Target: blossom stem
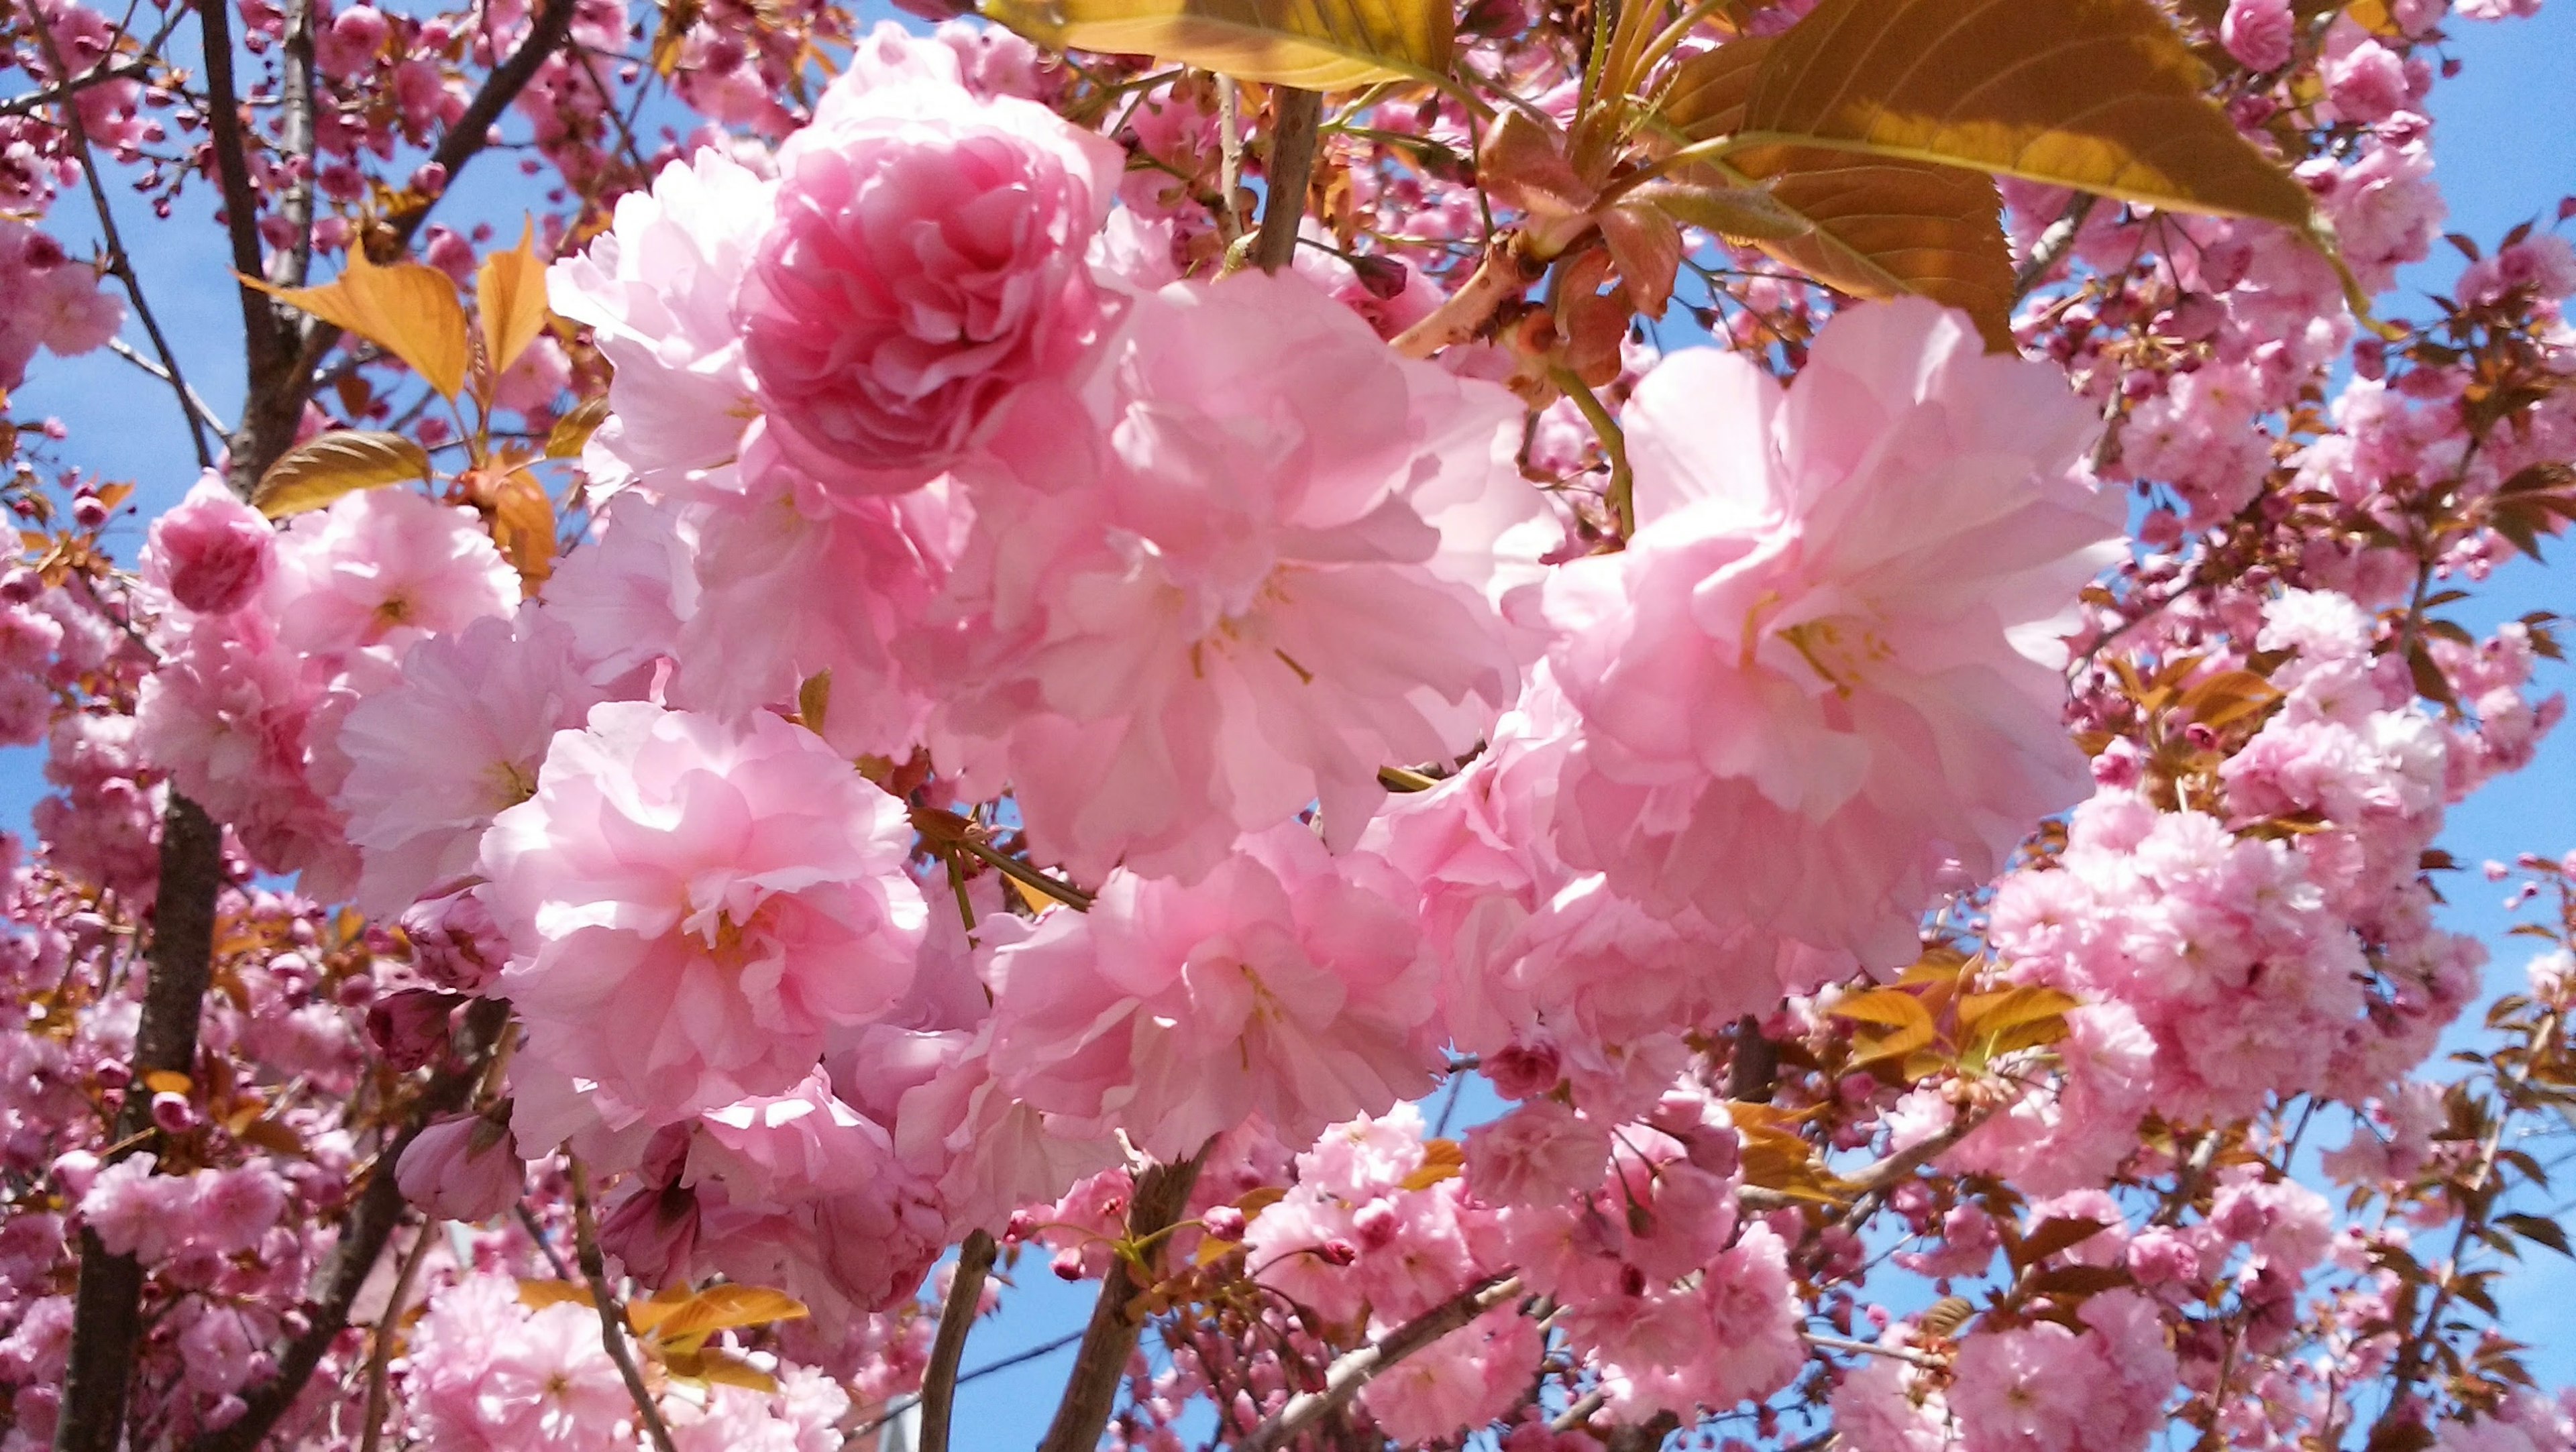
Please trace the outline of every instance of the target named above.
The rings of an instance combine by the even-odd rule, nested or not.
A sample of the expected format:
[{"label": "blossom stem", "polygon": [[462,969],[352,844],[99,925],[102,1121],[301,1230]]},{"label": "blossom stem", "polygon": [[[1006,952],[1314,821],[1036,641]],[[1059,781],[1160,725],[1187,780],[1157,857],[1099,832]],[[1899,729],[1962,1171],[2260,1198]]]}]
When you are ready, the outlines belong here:
[{"label": "blossom stem", "polygon": [[1274,89],[1274,129],[1270,144],[1266,172],[1267,195],[1252,260],[1265,271],[1274,272],[1291,263],[1315,158],[1322,97],[1316,92],[1282,87]]},{"label": "blossom stem", "polygon": [[1236,1452],[1273,1452],[1293,1441],[1311,1425],[1348,1402],[1375,1377],[1523,1292],[1518,1274],[1504,1274],[1478,1282],[1373,1343],[1338,1357],[1328,1370],[1322,1390],[1297,1393],[1279,1411],[1236,1444]]},{"label": "blossom stem", "polygon": [[983,1289],[998,1248],[991,1234],[978,1228],[964,1239],[925,1371],[920,1396],[921,1415],[917,1446],[918,1452],[947,1452],[960,1362],[971,1327],[980,1310]]},{"label": "blossom stem", "polygon": [[[1106,1424],[1142,1324],[1130,1316],[1129,1303],[1146,1287],[1123,1256],[1112,1261],[1086,1327],[1066,1389],[1039,1452],[1092,1452]],[[1128,1219],[1129,1238],[1141,1243],[1178,1219],[1187,1203],[1208,1150],[1206,1145],[1184,1162],[1154,1165],[1139,1176]]]},{"label": "blossom stem", "polygon": [[1571,399],[1598,436],[1611,471],[1605,497],[1622,541],[1633,536],[1636,528],[1632,471],[1626,454],[1624,432],[1589,386],[1568,368],[1556,367],[1550,370],[1552,381]]},{"label": "blossom stem", "polygon": [[969,838],[960,838],[960,844],[965,850],[1015,880],[1080,911],[1088,911],[1094,900],[1092,894],[1051,877],[988,845]]},{"label": "blossom stem", "polygon": [[675,1452],[671,1434],[633,1358],[625,1333],[625,1314],[607,1282],[602,1255],[598,1247],[586,1171],[579,1158],[567,1155],[575,1218],[577,1257],[601,1323],[603,1347],[617,1368],[644,1427],[657,1452]]},{"label": "blossom stem", "polygon": [[359,1452],[377,1452],[388,1407],[389,1371],[396,1331],[411,1290],[440,1223],[433,1217],[425,1219],[400,1267],[391,1293],[374,1329],[367,1367],[365,1417]]}]

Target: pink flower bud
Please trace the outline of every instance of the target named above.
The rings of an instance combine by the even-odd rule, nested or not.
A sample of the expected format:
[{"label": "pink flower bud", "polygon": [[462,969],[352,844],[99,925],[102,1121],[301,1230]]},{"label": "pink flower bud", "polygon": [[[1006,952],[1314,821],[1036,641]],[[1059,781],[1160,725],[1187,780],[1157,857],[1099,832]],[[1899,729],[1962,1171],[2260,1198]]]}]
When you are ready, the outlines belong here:
[{"label": "pink flower bud", "polygon": [[1238,1241],[1243,1237],[1247,1224],[1246,1217],[1239,1208],[1229,1205],[1210,1207],[1201,1217],[1202,1227],[1211,1239],[1228,1242]]},{"label": "pink flower bud", "polygon": [[368,1037],[381,1049],[389,1066],[400,1072],[408,1072],[429,1064],[445,1052],[451,1013],[463,1001],[460,996],[431,989],[406,989],[390,995],[369,1008],[366,1021]]},{"label": "pink flower bud", "polygon": [[[396,1177],[405,1197],[434,1216],[469,1222],[486,1220],[505,1211],[522,1193],[525,1168],[517,1153],[505,1118],[478,1115],[447,1118],[424,1129],[403,1152]],[[603,1225],[601,1240],[609,1239]]]},{"label": "pink flower bud", "polygon": [[194,1108],[186,1097],[178,1093],[165,1091],[154,1094],[151,1103],[151,1117],[157,1127],[167,1133],[181,1133],[195,1126],[197,1118]]}]

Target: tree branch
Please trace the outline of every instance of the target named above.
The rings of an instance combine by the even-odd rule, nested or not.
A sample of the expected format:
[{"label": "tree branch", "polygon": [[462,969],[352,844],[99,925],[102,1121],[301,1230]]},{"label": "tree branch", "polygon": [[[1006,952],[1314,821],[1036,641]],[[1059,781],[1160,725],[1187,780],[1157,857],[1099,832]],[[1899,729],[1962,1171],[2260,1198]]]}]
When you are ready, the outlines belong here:
[{"label": "tree branch", "polygon": [[95,85],[120,80],[149,78],[152,64],[150,58],[137,58],[114,63],[103,62],[89,70],[49,87],[0,101],[0,118],[31,115],[59,101],[66,100]]},{"label": "tree branch", "polygon": [[577,1257],[601,1323],[603,1347],[616,1366],[656,1452],[676,1452],[668,1428],[627,1346],[625,1317],[607,1281],[592,1214],[586,1171],[578,1158],[567,1156],[575,1216]]},{"label": "tree branch", "polygon": [[1321,1419],[1346,1404],[1374,1378],[1522,1292],[1517,1274],[1506,1274],[1481,1281],[1413,1319],[1376,1342],[1343,1355],[1331,1364],[1322,1390],[1297,1393],[1275,1414],[1236,1444],[1236,1452],[1276,1452]]},{"label": "tree branch", "polygon": [[[224,876],[220,831],[197,805],[173,790],[164,819],[148,974],[129,1086],[114,1129],[109,1164],[157,1141],[144,1082],[150,1073],[166,1071],[194,1076],[201,1002],[209,978],[217,893]],[[144,1272],[134,1256],[109,1254],[92,1229],[82,1226],[78,1279],[62,1404],[54,1444],[58,1452],[113,1452],[120,1443],[134,1361],[144,1330],[141,1315]]]},{"label": "tree branch", "polygon": [[1478,267],[1461,288],[1435,310],[1391,341],[1395,351],[1408,358],[1425,359],[1449,347],[1475,340],[1507,301],[1518,298],[1545,273],[1545,264],[1530,256],[1517,231],[1508,229],[1493,236]]},{"label": "tree branch", "polygon": [[922,1411],[916,1452],[947,1452],[960,1361],[969,1333],[980,1310],[983,1287],[998,1250],[993,1236],[979,1228],[964,1240],[923,1377],[920,1401]]},{"label": "tree branch", "polygon": [[2032,252],[2016,273],[2013,298],[2017,302],[2045,279],[2071,248],[2099,198],[2093,193],[2077,192],[2060,217],[2049,225],[2035,242]]},{"label": "tree branch", "polygon": [[[1093,1452],[1105,1426],[1141,1328],[1129,1315],[1129,1303],[1148,1283],[1140,1282],[1128,1258],[1122,1255],[1111,1266],[1089,1319],[1066,1390],[1039,1452]],[[1127,1225],[1129,1240],[1143,1248],[1176,1222],[1188,1201],[1208,1149],[1204,1147],[1183,1163],[1152,1166],[1138,1180]],[[1146,1247],[1136,1252],[1150,1267],[1158,1252]]]},{"label": "tree branch", "polygon": [[[222,0],[194,0],[200,20],[210,143],[236,273],[244,279],[265,277],[257,226],[258,203],[248,169],[248,140],[233,74],[234,48],[229,26],[230,6]],[[230,441],[229,482],[236,494],[246,498],[267,468],[286,448],[303,400],[286,413],[288,427],[272,439],[267,424],[281,390],[280,383],[296,357],[296,328],[278,306],[246,281],[237,286],[244,327],[247,384],[241,429]]]},{"label": "tree branch", "polygon": [[1315,158],[1322,96],[1315,92],[1283,87],[1274,88],[1274,131],[1269,145],[1265,179],[1267,197],[1254,246],[1253,262],[1267,273],[1288,265],[1293,257]]},{"label": "tree branch", "polygon": [[313,0],[291,0],[285,19],[283,91],[280,144],[294,170],[292,181],[280,207],[280,215],[288,224],[294,241],[270,263],[269,280],[279,286],[301,286],[307,278],[312,250],[312,209],[315,161]]},{"label": "tree branch", "polygon": [[402,1154],[430,1122],[463,1106],[482,1075],[484,1057],[497,1045],[508,1024],[508,1005],[501,1000],[481,999],[467,1011],[458,1061],[443,1066],[425,1087],[409,1121],[378,1154],[367,1182],[342,1224],[338,1246],[322,1274],[319,1292],[303,1309],[305,1329],[273,1352],[278,1371],[270,1381],[245,1394],[246,1409],[236,1421],[191,1441],[186,1452],[253,1452],[292,1406],[335,1341],[347,1328],[352,1306],[404,1214],[405,1205],[395,1172]]}]

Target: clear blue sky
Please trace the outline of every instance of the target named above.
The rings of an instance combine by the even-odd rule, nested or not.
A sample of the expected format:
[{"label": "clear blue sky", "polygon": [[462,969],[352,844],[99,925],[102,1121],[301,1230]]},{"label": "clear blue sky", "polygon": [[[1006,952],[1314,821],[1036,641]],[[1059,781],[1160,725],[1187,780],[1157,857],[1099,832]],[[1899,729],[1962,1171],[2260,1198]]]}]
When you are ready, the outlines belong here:
[{"label": "clear blue sky", "polygon": [[[2437,171],[2451,206],[2450,226],[2487,246],[2519,221],[2552,222],[2560,196],[2576,194],[2576,107],[2567,103],[2576,74],[2576,0],[2549,0],[2538,18],[2487,25],[2457,23],[2452,51],[2466,70],[2435,90]],[[193,459],[166,389],[103,351],[80,360],[42,359],[13,403],[19,419],[58,415],[72,430],[61,454],[108,479],[133,479],[143,519],[178,499],[195,476]],[[228,421],[237,414],[241,391],[238,311],[219,237],[199,206],[184,207],[177,222],[155,224],[143,207],[128,205],[119,219],[151,297],[194,385]],[[2563,729],[2545,745],[2537,765],[2455,810],[2443,843],[2464,865],[2532,850],[2554,855],[2576,847],[2576,729]],[[2505,1288],[2508,1325],[2539,1347],[2538,1366],[2553,1384],[2576,1379],[2576,1265],[2535,1251],[2536,1260]],[[1069,1352],[973,1385],[961,1396],[959,1446],[1030,1446],[1050,1410]],[[1027,1263],[1002,1317],[979,1326],[965,1362],[970,1367],[1050,1338],[1079,1323],[1089,1296],[1053,1281],[1039,1257]],[[2474,630],[2541,608],[2576,617],[2576,539],[2562,540],[2546,569],[2519,561],[2454,613]],[[2500,992],[2519,982],[2530,940],[2506,940],[2500,891],[2470,870],[2445,881],[2448,926],[2481,936],[2496,950],[2490,985]],[[0,751],[0,823],[19,825],[44,791],[36,750]],[[492,157],[458,188],[459,215],[501,217],[518,211],[508,162]],[[2459,262],[2447,246],[2401,280],[2417,294],[2446,287]],[[58,206],[56,226],[75,248],[86,238],[77,192]],[[2576,687],[2576,670],[2550,665],[2548,689]],[[140,525],[122,525],[119,530],[129,554]]]}]

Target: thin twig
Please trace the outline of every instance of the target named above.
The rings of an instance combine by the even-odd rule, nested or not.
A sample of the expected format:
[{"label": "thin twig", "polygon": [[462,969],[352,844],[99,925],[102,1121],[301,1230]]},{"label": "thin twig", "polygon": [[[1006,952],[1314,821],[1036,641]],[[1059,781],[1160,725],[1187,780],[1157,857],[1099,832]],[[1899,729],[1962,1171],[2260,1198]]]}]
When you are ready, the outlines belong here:
[{"label": "thin twig", "polygon": [[602,1330],[603,1347],[616,1366],[656,1452],[675,1452],[669,1429],[642,1378],[627,1344],[624,1313],[608,1284],[592,1216],[587,1173],[578,1157],[566,1156],[574,1208],[578,1262],[589,1287]]},{"label": "thin twig", "polygon": [[150,57],[144,57],[115,63],[103,62],[87,71],[51,86],[0,101],[0,118],[30,115],[95,85],[120,80],[149,78],[152,62]]},{"label": "thin twig", "polygon": [[395,1336],[406,1301],[439,1226],[434,1216],[424,1220],[410,1250],[402,1262],[394,1286],[376,1326],[368,1361],[364,1427],[359,1452],[377,1452],[387,1411],[389,1370]]},{"label": "thin twig", "polygon": [[979,1228],[968,1235],[960,1247],[959,1256],[923,1377],[920,1401],[922,1412],[917,1440],[917,1452],[947,1452],[959,1366],[971,1326],[980,1312],[983,1289],[998,1248],[991,1234]]},{"label": "thin twig", "polygon": [[1293,1441],[1310,1426],[1348,1402],[1375,1377],[1521,1293],[1521,1282],[1515,1274],[1489,1278],[1464,1290],[1373,1343],[1343,1355],[1331,1364],[1322,1390],[1297,1393],[1274,1415],[1236,1443],[1236,1452],[1271,1452]]},{"label": "thin twig", "polygon": [[1623,429],[1587,384],[1569,368],[1557,367],[1550,370],[1551,380],[1573,403],[1595,431],[1610,469],[1605,499],[1622,540],[1633,537],[1637,526],[1634,501],[1633,474],[1627,454]]},{"label": "thin twig", "polygon": [[1889,1346],[1826,1335],[1808,1334],[1803,1337],[1809,1345],[1820,1350],[1840,1351],[1849,1354],[1877,1356],[1903,1361],[1919,1367],[1938,1369],[1949,1365],[1942,1357],[1910,1348]]},{"label": "thin twig", "polygon": [[542,1224],[538,1220],[523,1199],[513,1204],[513,1211],[524,1231],[535,1245],[558,1279],[569,1281],[574,1279],[574,1271],[566,1265],[554,1247]]},{"label": "thin twig", "polygon": [[1315,157],[1322,96],[1315,92],[1277,86],[1273,91],[1274,128],[1269,147],[1265,173],[1266,198],[1252,260],[1265,271],[1275,272],[1292,261]]},{"label": "thin twig", "polygon": [[289,164],[291,180],[279,209],[293,240],[271,263],[269,281],[280,286],[301,286],[307,278],[312,251],[312,207],[315,168],[313,0],[291,0],[284,21],[284,68],[280,144]]},{"label": "thin twig", "polygon": [[[148,302],[120,234],[106,190],[99,175],[85,123],[76,100],[68,95],[61,98],[62,123],[71,137],[83,177],[97,213],[111,273],[119,279],[158,356],[162,370],[179,400],[200,468],[212,468],[214,455],[196,412],[199,405],[186,384],[175,355]],[[69,72],[49,28],[42,22],[31,27],[57,74]]]},{"label": "thin twig", "polygon": [[159,380],[182,390],[182,396],[204,424],[218,436],[228,435],[229,431],[220,418],[194,389],[174,380],[170,372],[159,363],[144,355],[120,338],[111,338],[107,346],[112,353]]},{"label": "thin twig", "polygon": [[1217,75],[1215,79],[1219,112],[1220,146],[1220,204],[1216,217],[1220,238],[1229,250],[1242,234],[1241,219],[1235,202],[1241,188],[1243,154],[1238,84],[1231,76]]},{"label": "thin twig", "polygon": [[2079,192],[2072,197],[2063,213],[2045,229],[2035,242],[2031,254],[2016,272],[2013,299],[2017,302],[2041,282],[2063,258],[2074,243],[2099,198],[2093,193]]}]

